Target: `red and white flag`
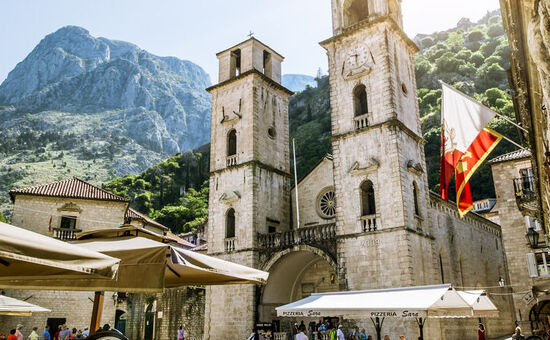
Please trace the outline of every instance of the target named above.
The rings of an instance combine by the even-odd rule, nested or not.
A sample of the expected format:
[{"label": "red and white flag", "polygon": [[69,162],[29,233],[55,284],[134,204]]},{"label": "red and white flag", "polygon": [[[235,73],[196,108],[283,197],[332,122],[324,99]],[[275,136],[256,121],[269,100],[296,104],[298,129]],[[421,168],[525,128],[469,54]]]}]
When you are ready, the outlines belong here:
[{"label": "red and white flag", "polygon": [[463,216],[472,209],[472,200],[468,181],[479,166],[502,139],[502,135],[489,129],[485,128],[494,117],[496,113],[461,92],[442,82],[442,122],[441,145],[442,152],[441,161],[440,191],[442,199],[449,200],[449,182],[453,172],[456,168],[455,174],[457,194],[457,205],[460,215]]}]

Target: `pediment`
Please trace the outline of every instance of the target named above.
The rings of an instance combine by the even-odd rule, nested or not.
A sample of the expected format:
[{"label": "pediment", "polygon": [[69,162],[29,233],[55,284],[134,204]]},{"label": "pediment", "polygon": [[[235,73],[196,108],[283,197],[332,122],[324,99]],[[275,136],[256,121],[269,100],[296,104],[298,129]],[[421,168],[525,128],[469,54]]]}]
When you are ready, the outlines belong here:
[{"label": "pediment", "polygon": [[423,167],[422,167],[421,163],[417,162],[412,161],[414,160],[409,160],[407,163],[407,170],[418,175],[422,174],[424,171]]}]

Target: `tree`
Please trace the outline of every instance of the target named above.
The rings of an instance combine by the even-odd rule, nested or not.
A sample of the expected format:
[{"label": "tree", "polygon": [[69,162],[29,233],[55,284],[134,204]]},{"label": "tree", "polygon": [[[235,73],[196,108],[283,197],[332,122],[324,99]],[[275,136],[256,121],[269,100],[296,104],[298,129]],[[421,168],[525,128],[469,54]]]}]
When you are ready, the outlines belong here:
[{"label": "tree", "polygon": [[471,32],[468,35],[468,41],[471,42],[475,42],[483,40],[485,38],[485,34],[482,31],[476,30]]},{"label": "tree", "polygon": [[494,24],[490,26],[487,31],[487,35],[492,38],[494,38],[505,34],[504,28],[503,28],[502,24]]}]

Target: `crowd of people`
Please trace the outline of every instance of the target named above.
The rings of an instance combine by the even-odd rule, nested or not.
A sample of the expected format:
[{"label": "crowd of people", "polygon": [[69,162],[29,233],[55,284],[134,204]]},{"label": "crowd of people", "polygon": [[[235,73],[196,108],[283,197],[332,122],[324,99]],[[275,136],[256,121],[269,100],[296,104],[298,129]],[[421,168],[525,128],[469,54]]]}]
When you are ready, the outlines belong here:
[{"label": "crowd of people", "polygon": [[15,329],[10,330],[9,334],[0,333],[0,340],[61,340],[80,339],[84,339],[89,336],[89,332],[88,328],[84,328],[84,330],[80,330],[76,328],[71,329],[66,325],[60,325],[57,330],[50,330],[49,326],[45,326],[43,332],[39,332],[38,327],[33,327],[29,334],[26,337],[24,334],[23,325],[18,324]]},{"label": "crowd of people", "polygon": [[[307,328],[303,321],[299,325],[295,324],[294,335],[293,339],[296,340],[373,340],[373,335],[368,335],[365,329],[360,329],[356,325],[346,336],[342,325],[335,326],[327,322],[320,321],[319,323],[310,323]],[[389,335],[385,335],[383,340],[391,340]],[[401,340],[405,340],[405,338],[402,334],[399,338]]]}]

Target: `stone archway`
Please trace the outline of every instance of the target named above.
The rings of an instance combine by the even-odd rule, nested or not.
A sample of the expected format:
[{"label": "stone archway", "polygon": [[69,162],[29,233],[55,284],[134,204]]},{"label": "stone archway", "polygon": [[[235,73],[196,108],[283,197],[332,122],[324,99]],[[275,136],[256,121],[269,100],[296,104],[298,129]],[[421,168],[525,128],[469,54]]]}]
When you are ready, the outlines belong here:
[{"label": "stone archway", "polygon": [[286,331],[295,320],[281,319],[276,316],[275,307],[289,303],[308,296],[312,293],[334,291],[338,290],[337,266],[333,258],[320,249],[305,245],[298,245],[277,253],[266,263],[263,269],[271,274],[261,291],[258,309],[259,322],[273,322],[280,325],[281,330]]},{"label": "stone archway", "polygon": [[548,317],[550,317],[550,296],[541,296],[535,299],[522,310],[522,314],[529,324],[529,329],[524,329],[524,333],[529,333],[537,329],[541,329],[541,325],[544,330],[544,324],[548,322]]}]

